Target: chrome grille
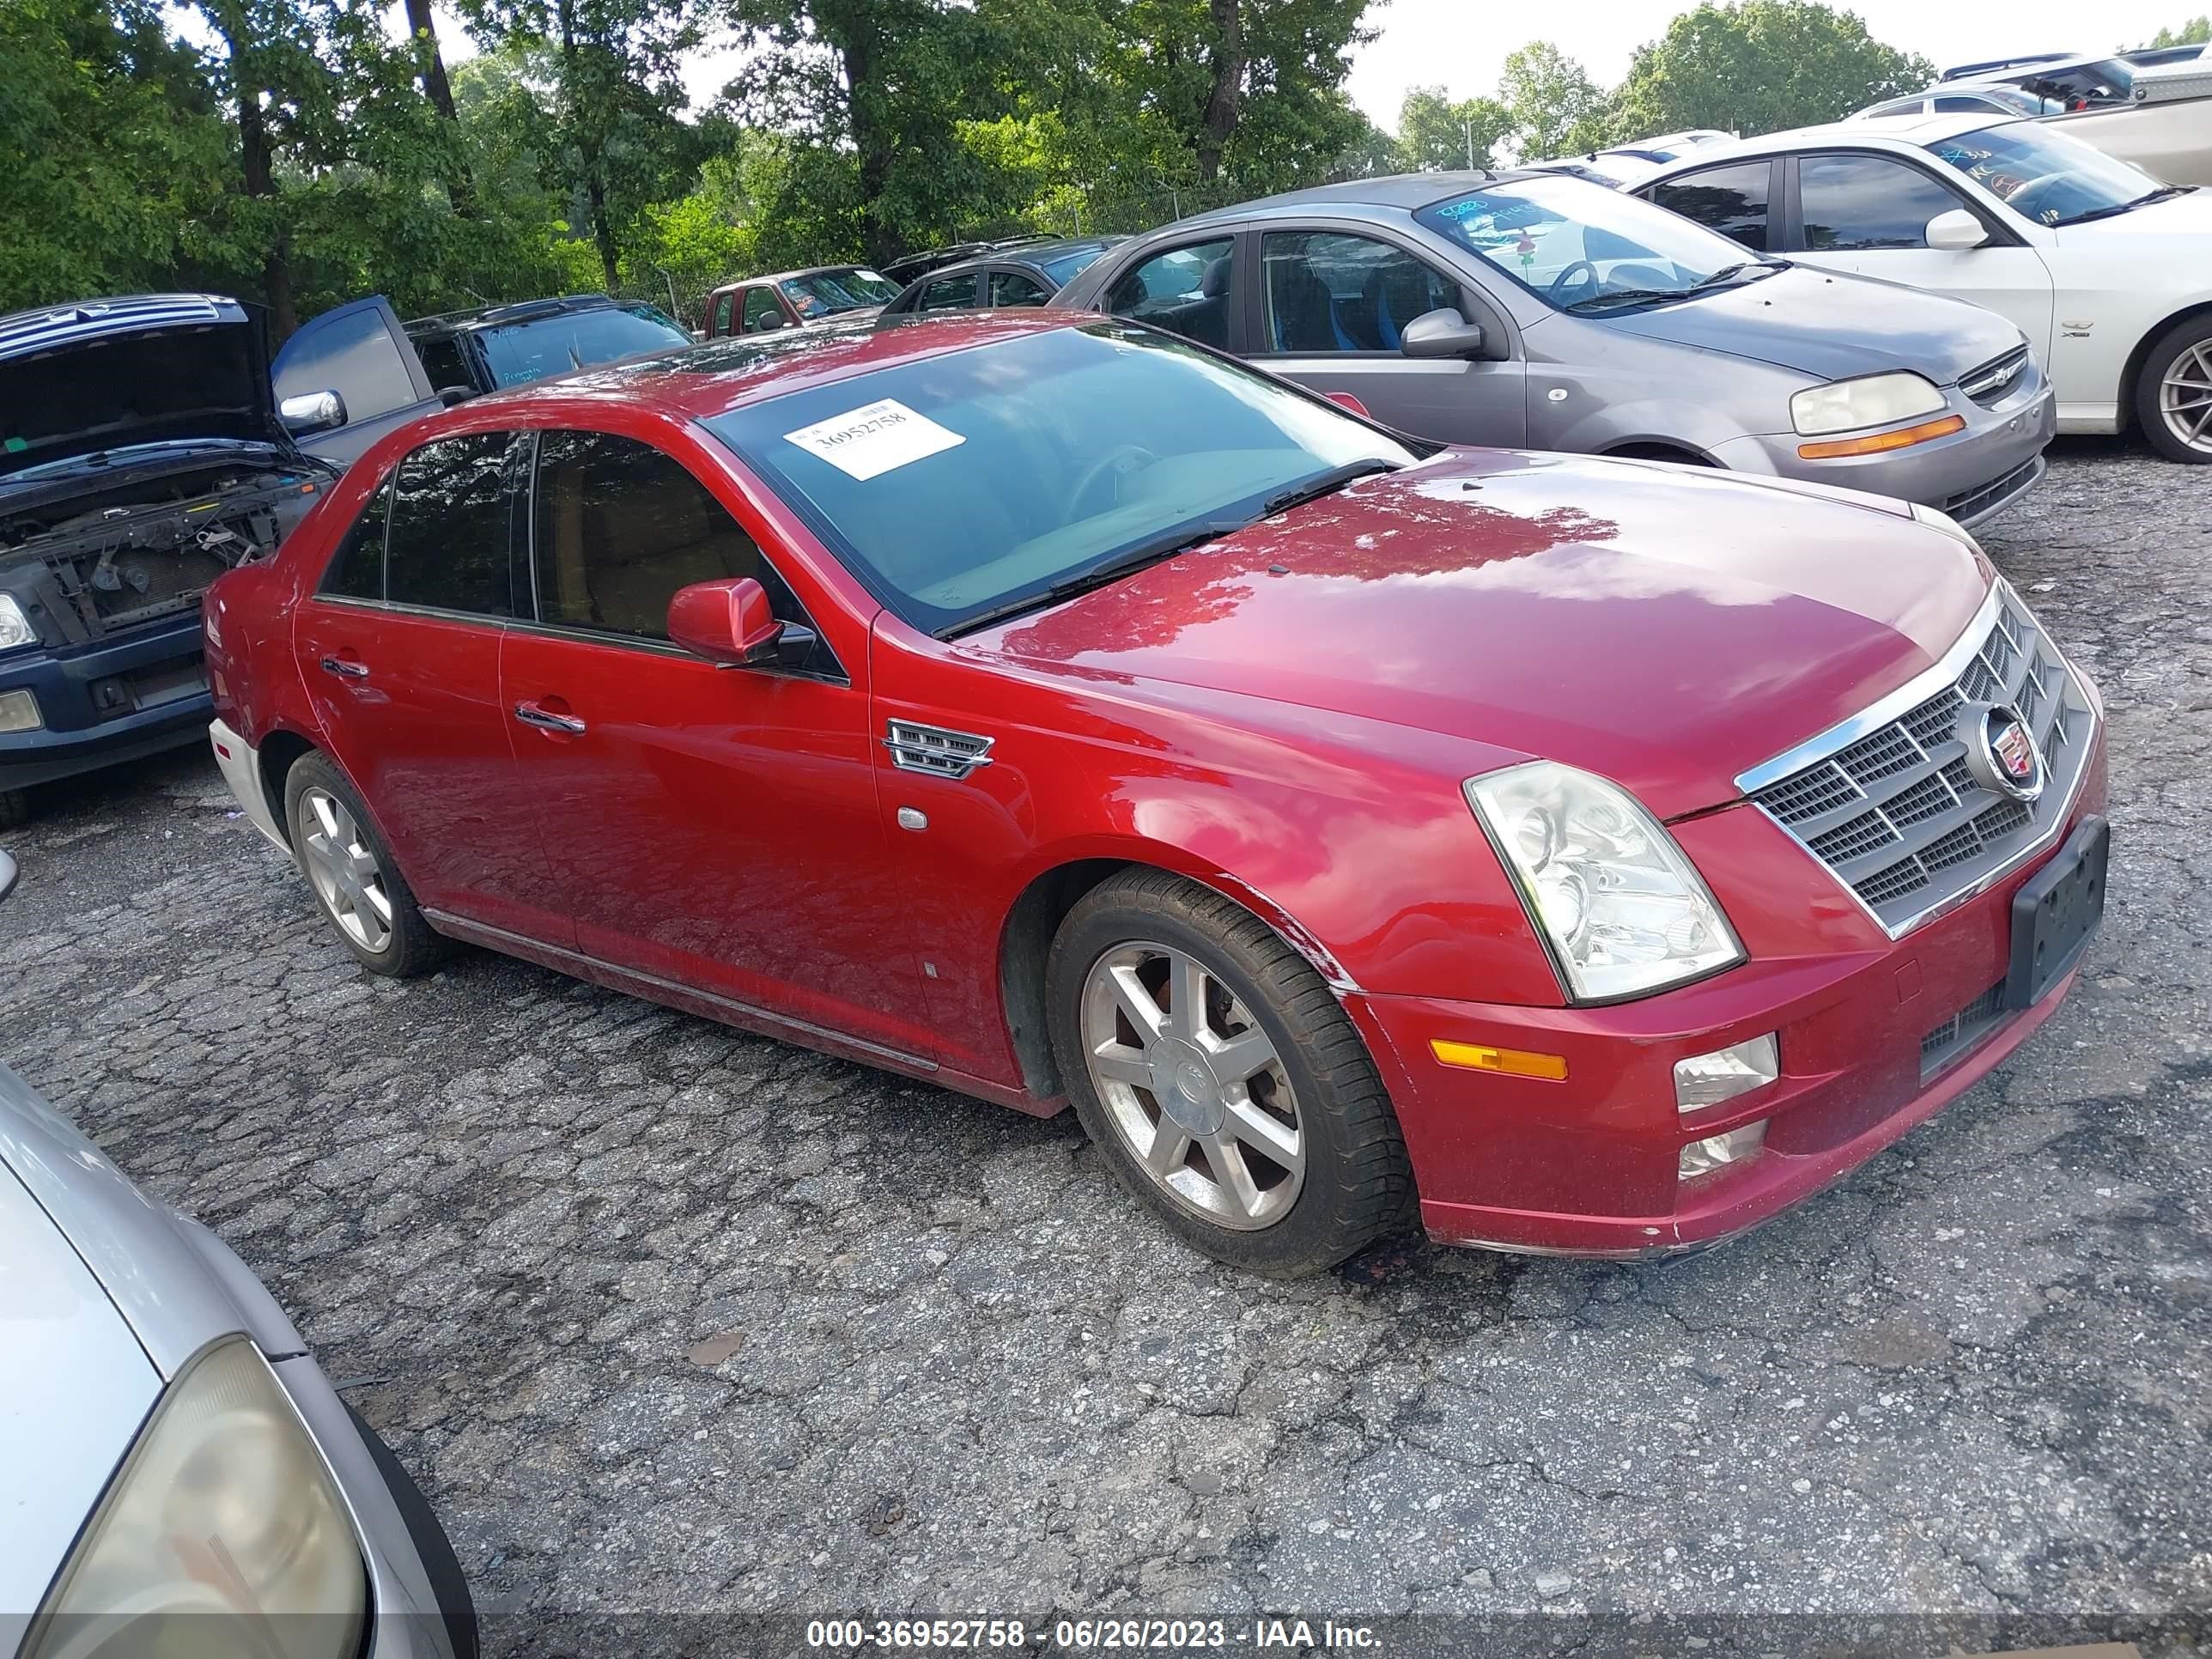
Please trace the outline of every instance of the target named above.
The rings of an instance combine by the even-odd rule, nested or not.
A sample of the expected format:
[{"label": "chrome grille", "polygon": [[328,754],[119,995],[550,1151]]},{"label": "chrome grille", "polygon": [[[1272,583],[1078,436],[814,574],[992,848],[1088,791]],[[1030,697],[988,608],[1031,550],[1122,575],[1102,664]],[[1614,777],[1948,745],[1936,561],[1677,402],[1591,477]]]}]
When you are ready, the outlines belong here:
[{"label": "chrome grille", "polygon": [[[1854,719],[1738,779],[1739,787],[1849,888],[1893,936],[1900,934],[2006,869],[2048,840],[2064,821],[2087,763],[2091,714],[2087,695],[2010,586],[1999,582],[1968,632],[1942,664]],[[1994,702],[2018,708],[2043,752],[2048,781],[2037,802],[2025,805],[1983,785],[1969,768],[1958,727],[1966,705]]]},{"label": "chrome grille", "polygon": [[889,720],[885,742],[896,768],[956,779],[965,778],[975,769],[990,763],[988,753],[994,739],[948,729],[896,720]]},{"label": "chrome grille", "polygon": [[2029,349],[2023,344],[1972,370],[1960,378],[1960,389],[1966,396],[1986,405],[1999,401],[2010,391],[2029,363]]}]

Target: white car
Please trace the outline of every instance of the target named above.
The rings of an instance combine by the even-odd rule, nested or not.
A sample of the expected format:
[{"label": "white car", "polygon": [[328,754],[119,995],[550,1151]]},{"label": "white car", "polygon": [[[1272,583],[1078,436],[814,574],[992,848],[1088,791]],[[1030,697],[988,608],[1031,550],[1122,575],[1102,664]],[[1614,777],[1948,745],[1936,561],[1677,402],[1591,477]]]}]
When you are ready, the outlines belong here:
[{"label": "white car", "polygon": [[1634,188],[1637,193],[1732,236],[1756,252],[1944,294],[1984,306],[2012,319],[2031,340],[2057,394],[2060,432],[2105,434],[2138,426],[2160,453],[2175,461],[2212,465],[2212,191],[2167,185],[2044,122],[1949,114],[1918,119],[1847,122],[1698,149]]}]

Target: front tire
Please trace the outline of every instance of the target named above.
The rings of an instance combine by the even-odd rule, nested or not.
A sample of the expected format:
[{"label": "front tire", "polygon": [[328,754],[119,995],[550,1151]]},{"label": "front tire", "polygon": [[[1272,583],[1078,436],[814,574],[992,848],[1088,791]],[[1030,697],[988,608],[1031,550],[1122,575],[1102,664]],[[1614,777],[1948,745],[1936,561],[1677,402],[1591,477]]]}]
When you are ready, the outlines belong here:
[{"label": "front tire", "polygon": [[429,927],[362,802],[338,769],[320,754],[308,753],[292,765],[285,784],[286,816],[295,859],[342,943],[366,969],[396,979],[415,976],[431,970],[450,953],[451,944]]},{"label": "front tire", "polygon": [[1073,908],[1056,937],[1046,966],[1054,1058],[1082,1123],[1119,1181],[1187,1243],[1217,1260],[1257,1273],[1285,1278],[1333,1267],[1402,1222],[1413,1196],[1412,1176],[1395,1113],[1357,1030],[1318,974],[1269,927],[1220,894],[1160,871],[1131,870],[1102,883]]},{"label": "front tire", "polygon": [[2189,465],[2212,465],[2212,315],[2201,315],[2183,320],[2155,340],[2145,356],[2135,390],[2136,417],[2149,442],[2167,459]]},{"label": "front tire", "polygon": [[32,815],[30,798],[27,792],[21,790],[0,790],[0,830],[11,830],[29,823]]}]

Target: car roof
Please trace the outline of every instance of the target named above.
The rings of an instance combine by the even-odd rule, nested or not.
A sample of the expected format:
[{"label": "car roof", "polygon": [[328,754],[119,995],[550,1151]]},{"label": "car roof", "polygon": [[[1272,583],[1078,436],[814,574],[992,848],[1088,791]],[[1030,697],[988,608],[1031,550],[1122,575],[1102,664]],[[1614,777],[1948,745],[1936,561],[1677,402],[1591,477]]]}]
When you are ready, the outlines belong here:
[{"label": "car roof", "polygon": [[2019,116],[1995,116],[1989,111],[1857,118],[1790,130],[1700,148],[1668,164],[1659,178],[1702,169],[1720,162],[1825,145],[1862,148],[1894,143],[1899,148],[1915,149],[1961,134],[2031,118]]},{"label": "car roof", "polygon": [[1103,251],[1128,239],[1121,235],[1043,240],[1012,246],[1002,246],[971,254],[924,271],[911,280],[934,282],[949,276],[1001,265],[1016,265],[1041,270],[1045,265],[1072,252],[1088,250]]},{"label": "car roof", "polygon": [[761,283],[775,283],[835,272],[861,270],[872,270],[876,268],[861,260],[797,269],[734,279],[720,285],[715,291]]},{"label": "car roof", "polygon": [[1188,216],[1176,222],[1176,228],[1228,222],[1247,216],[1267,216],[1283,210],[1302,208],[1365,208],[1412,211],[1493,184],[1565,176],[1531,168],[1458,170],[1404,173],[1347,180],[1283,192]]},{"label": "car roof", "polygon": [[[578,371],[471,399],[449,412],[456,422],[480,428],[482,416],[527,415],[533,410],[584,402],[604,406],[611,399],[690,422],[706,419],[789,392],[1021,335],[1097,324],[1102,319],[1090,313],[1047,311],[1027,307],[829,322],[751,336],[726,337]],[[449,424],[446,416],[432,415],[418,428],[426,438]]]},{"label": "car roof", "polygon": [[410,336],[417,337],[483,327],[494,326],[590,309],[615,307],[649,302],[622,301],[602,293],[587,293],[453,310],[409,320],[402,325]]}]

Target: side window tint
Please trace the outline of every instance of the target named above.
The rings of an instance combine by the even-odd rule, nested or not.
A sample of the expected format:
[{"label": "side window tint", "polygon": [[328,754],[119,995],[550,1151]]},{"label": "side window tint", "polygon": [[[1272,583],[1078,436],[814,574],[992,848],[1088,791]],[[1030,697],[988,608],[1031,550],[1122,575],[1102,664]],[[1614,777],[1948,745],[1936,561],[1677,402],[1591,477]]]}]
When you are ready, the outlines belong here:
[{"label": "side window tint", "polygon": [[392,489],[391,524],[387,542],[386,596],[390,602],[497,617],[515,615],[510,554],[509,490],[511,434],[493,433],[436,441],[416,450],[400,463]]},{"label": "side window tint", "polygon": [[694,583],[737,576],[760,580],[780,620],[805,622],[794,599],[746,532],[681,463],[653,446],[604,433],[545,432],[539,441],[532,538],[540,622],[649,640],[665,640],[667,605],[678,590]]},{"label": "side window tint", "polygon": [[378,487],[340,543],[327,568],[319,590],[322,593],[380,601],[385,598],[385,553],[386,525],[392,487],[389,478]]},{"label": "side window tint", "polygon": [[714,316],[708,331],[711,336],[726,336],[732,332],[732,323],[735,298],[734,293],[726,291],[715,296]]},{"label": "side window tint", "polygon": [[933,282],[924,289],[916,308],[923,313],[971,308],[978,304],[978,276],[973,272]]},{"label": "side window tint", "polygon": [[1881,155],[1808,155],[1799,161],[1800,192],[1806,249],[1822,252],[1925,247],[1925,227],[1931,218],[1963,205],[1954,191],[1911,166]]},{"label": "side window tint", "polygon": [[1462,305],[1458,285],[1395,246],[1365,237],[1324,233],[1269,233],[1262,242],[1267,307],[1265,349],[1300,354],[1397,351],[1403,324],[1428,311]]},{"label": "side window tint", "polygon": [[780,326],[785,321],[780,304],[772,290],[766,288],[755,288],[744,291],[741,331],[749,334]]},{"label": "side window tint", "polygon": [[1115,281],[1106,297],[1107,309],[1114,314],[1154,325],[1218,349],[1227,349],[1233,260],[1234,238],[1224,237],[1168,251],[1142,263]]},{"label": "side window tint", "polygon": [[1978,112],[2000,107],[1992,101],[1976,96],[1951,95],[1936,97],[1933,101],[1935,112]]},{"label": "side window tint", "polygon": [[1030,278],[1018,273],[1000,271],[993,274],[991,279],[991,304],[994,307],[1041,307],[1046,304],[1049,296],[1041,285]]},{"label": "side window tint", "polygon": [[1770,162],[1762,161],[1704,170],[1654,187],[1650,198],[1659,205],[1729,236],[1753,252],[1768,252],[1771,246],[1769,210]]}]

